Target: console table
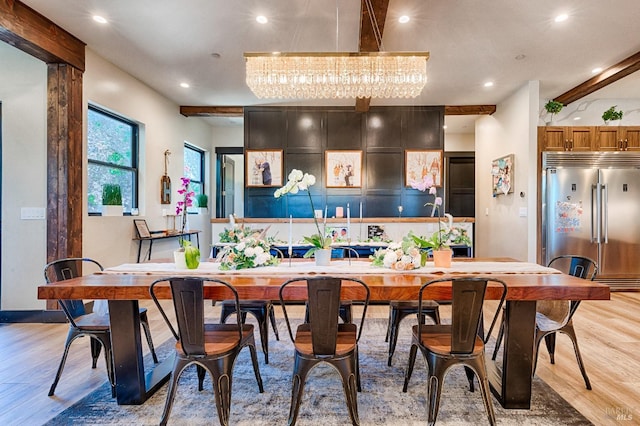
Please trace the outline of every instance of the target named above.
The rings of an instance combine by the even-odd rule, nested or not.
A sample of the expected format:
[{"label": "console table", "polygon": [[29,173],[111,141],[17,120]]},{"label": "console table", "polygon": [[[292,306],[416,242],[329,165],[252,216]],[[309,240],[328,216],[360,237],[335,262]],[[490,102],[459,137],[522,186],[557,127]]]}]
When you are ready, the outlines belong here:
[{"label": "console table", "polygon": [[191,236],[194,235],[196,236],[197,247],[199,248],[199,233],[202,231],[196,230],[190,230],[192,231],[178,232],[172,233],[165,231],[152,231],[150,237],[134,237],[134,240],[138,240],[138,244],[137,263],[140,263],[140,260],[143,242],[148,241],[149,242],[148,255],[145,256],[145,260],[151,260],[151,253],[152,249],[153,241],[158,240],[171,238],[186,237],[191,241]]}]

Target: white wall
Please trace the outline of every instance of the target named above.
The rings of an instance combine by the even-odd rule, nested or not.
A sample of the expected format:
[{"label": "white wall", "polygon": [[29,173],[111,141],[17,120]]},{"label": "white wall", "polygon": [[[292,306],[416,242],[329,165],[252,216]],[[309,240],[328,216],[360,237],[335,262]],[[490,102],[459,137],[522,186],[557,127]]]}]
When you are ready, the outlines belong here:
[{"label": "white wall", "polygon": [[20,220],[21,208],[26,207],[46,208],[46,108],[47,90],[46,83],[47,69],[44,63],[5,43],[0,42],[0,101],[2,105],[2,252],[1,300],[0,310],[44,309],[45,301],[36,301],[36,287],[43,282],[42,271],[46,258],[46,220]]},{"label": "white wall", "polygon": [[[497,106],[496,114],[485,116],[476,121],[476,206],[475,253],[476,257],[485,257],[508,256],[518,260],[536,262],[536,170],[537,134],[536,125],[538,117],[539,93],[539,82],[531,81],[522,86],[518,91]],[[493,160],[513,153],[515,157],[514,172],[513,193],[494,197],[492,193],[491,164]]]},{"label": "white wall", "polygon": [[444,151],[451,152],[466,152],[468,151],[473,152],[475,149],[475,137],[474,133],[445,133],[444,142]]},{"label": "white wall", "polygon": [[[637,99],[596,99],[592,100],[578,100],[564,107],[559,114],[556,114],[553,121],[556,126],[598,126],[605,125],[602,116],[604,111],[615,105],[618,109],[623,111],[623,117],[619,124],[626,126],[632,126],[640,125],[640,104]],[[539,118],[536,125],[544,126],[546,121],[551,120],[544,107],[548,99],[540,99],[539,110]],[[640,96],[640,90],[637,95]]]},{"label": "white wall", "polygon": [[[141,169],[139,193],[140,199],[140,218],[146,220],[150,229],[155,230],[167,229],[167,220],[162,215],[163,209],[174,215],[180,181],[183,174],[184,143],[186,142],[211,152],[212,127],[200,118],[187,118],[179,114],[179,106],[160,95],[149,87],[87,49],[86,56],[86,71],[84,77],[84,101],[106,108],[141,124],[140,163]],[[105,267],[136,261],[137,243],[131,239],[134,234],[132,217],[111,217],[89,216],[85,214],[83,228],[83,252],[87,256],[99,259]],[[204,257],[208,253],[211,237],[208,215],[189,215],[189,228],[202,230],[200,245]],[[164,172],[164,152],[167,148],[170,152],[168,171],[172,185],[171,205],[160,204],[160,179]],[[154,242],[152,258],[170,258],[178,244],[176,238]],[[86,189],[84,200],[86,206]]]}]

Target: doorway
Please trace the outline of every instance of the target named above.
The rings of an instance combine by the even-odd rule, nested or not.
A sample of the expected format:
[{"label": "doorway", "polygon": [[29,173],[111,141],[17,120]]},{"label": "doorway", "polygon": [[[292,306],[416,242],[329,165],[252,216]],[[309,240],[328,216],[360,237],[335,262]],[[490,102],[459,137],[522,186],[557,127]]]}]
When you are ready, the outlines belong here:
[{"label": "doorway", "polygon": [[447,211],[455,217],[475,217],[475,153],[471,152],[445,152],[445,159],[446,180],[445,197],[447,204]]},{"label": "doorway", "polygon": [[225,218],[232,214],[239,216],[244,216],[244,197],[243,193],[244,173],[244,156],[242,147],[218,147],[216,151],[216,218]]}]

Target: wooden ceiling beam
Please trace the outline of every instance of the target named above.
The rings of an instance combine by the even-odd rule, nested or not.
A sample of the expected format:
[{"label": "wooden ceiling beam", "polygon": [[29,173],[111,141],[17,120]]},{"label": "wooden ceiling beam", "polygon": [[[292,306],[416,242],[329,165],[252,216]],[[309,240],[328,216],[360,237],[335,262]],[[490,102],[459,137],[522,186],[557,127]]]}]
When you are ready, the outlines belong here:
[{"label": "wooden ceiling beam", "polygon": [[244,112],[242,106],[180,106],[180,114],[186,117],[243,117]]},{"label": "wooden ceiling beam", "polygon": [[496,112],[496,105],[458,105],[454,106],[444,106],[444,115],[490,115]]},{"label": "wooden ceiling beam", "polygon": [[553,100],[560,102],[564,105],[567,105],[602,88],[619,80],[628,75],[640,70],[640,51],[610,67],[588,80],[571,89],[557,97]]},{"label": "wooden ceiling beam", "polygon": [[[366,5],[365,0],[361,0],[361,16],[360,25],[359,52],[376,52],[380,51],[380,47],[377,41],[372,20],[376,22],[380,33],[381,38],[384,30],[389,0],[371,0],[371,4],[373,8],[373,20]],[[369,110],[370,102],[371,98],[356,98],[355,110],[359,112],[365,112]]]},{"label": "wooden ceiling beam", "polygon": [[85,44],[80,40],[42,15],[20,2],[2,0],[0,4],[0,40],[5,42],[49,64],[54,63],[66,63],[83,72],[85,68]]}]

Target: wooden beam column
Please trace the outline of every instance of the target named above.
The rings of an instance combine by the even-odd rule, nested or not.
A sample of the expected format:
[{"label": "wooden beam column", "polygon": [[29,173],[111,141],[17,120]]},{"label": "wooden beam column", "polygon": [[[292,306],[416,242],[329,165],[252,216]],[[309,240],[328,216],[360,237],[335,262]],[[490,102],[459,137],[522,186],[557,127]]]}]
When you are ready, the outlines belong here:
[{"label": "wooden beam column", "polygon": [[47,134],[47,208],[48,212],[47,235],[47,261],[65,257],[82,256],[82,190],[83,186],[82,147],[82,87],[83,73],[70,65],[64,64],[48,64]]}]

